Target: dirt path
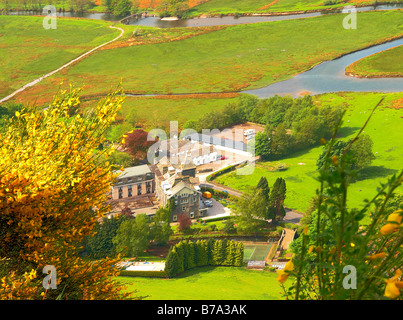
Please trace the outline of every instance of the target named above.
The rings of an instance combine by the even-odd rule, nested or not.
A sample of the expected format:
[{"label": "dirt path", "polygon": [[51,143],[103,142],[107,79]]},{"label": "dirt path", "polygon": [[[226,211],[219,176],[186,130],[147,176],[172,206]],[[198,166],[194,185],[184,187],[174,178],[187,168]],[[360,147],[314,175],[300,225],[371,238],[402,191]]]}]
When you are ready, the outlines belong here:
[{"label": "dirt path", "polygon": [[46,74],[35,80],[25,85],[11,94],[5,97],[0,100],[0,104],[10,99],[16,95],[17,94],[25,90],[26,89],[35,85],[44,79],[62,70],[85,57],[90,54],[104,46],[105,46],[117,40],[124,34],[124,29],[113,26],[109,26],[109,28],[117,29],[121,31],[120,35],[113,39],[96,47],[85,53],[65,64],[59,68],[51,72]]}]

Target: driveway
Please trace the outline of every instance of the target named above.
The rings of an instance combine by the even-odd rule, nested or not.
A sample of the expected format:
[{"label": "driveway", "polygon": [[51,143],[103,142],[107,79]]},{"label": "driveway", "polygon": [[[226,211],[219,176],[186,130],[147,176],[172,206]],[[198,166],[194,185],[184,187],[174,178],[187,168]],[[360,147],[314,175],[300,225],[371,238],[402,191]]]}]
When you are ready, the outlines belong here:
[{"label": "driveway", "polygon": [[[223,205],[215,199],[212,198],[208,200],[211,200],[213,204],[213,206],[212,207],[208,207],[206,213],[206,214],[203,219],[215,217],[221,217],[229,216],[231,212],[231,210]],[[204,198],[201,199],[205,200]]]}]

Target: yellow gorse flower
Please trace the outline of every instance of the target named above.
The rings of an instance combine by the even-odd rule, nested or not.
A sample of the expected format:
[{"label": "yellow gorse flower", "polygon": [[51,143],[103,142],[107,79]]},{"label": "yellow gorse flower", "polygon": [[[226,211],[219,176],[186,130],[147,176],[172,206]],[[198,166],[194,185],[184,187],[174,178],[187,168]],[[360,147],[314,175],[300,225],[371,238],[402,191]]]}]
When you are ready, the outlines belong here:
[{"label": "yellow gorse flower", "polygon": [[397,298],[400,294],[399,286],[401,289],[401,282],[403,281],[398,281],[402,274],[402,271],[399,269],[397,269],[394,276],[391,279],[387,279],[386,281],[386,285],[384,295],[385,297],[393,299]]},{"label": "yellow gorse flower", "polygon": [[401,224],[403,216],[402,217],[403,210],[397,210],[388,216],[387,221],[387,223],[380,229],[380,233],[383,235],[387,235],[393,232],[399,228]]},{"label": "yellow gorse flower", "polygon": [[277,280],[281,283],[283,283],[287,280],[290,273],[294,268],[294,264],[293,264],[292,260],[289,260],[286,264],[283,270],[277,270],[278,276]]}]

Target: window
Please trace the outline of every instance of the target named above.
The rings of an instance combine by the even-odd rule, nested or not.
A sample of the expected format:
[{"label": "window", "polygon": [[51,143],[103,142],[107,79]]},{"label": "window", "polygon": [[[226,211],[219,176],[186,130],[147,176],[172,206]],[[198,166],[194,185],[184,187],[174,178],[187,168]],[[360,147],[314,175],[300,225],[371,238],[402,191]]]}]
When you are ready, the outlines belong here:
[{"label": "window", "polygon": [[142,194],[141,185],[142,184],[138,184],[137,187],[137,195],[141,195]]},{"label": "window", "polygon": [[188,203],[188,199],[183,199],[182,198],[181,203]]},{"label": "window", "polygon": [[177,215],[173,215],[173,221],[177,221]]},{"label": "window", "polygon": [[190,214],[190,218],[194,218],[194,212],[191,212]]},{"label": "window", "polygon": [[186,207],[184,205],[182,208],[183,213],[185,210],[186,212]]},{"label": "window", "polygon": [[122,199],[123,197],[123,191],[122,187],[119,187],[118,190],[118,195],[119,199]]},{"label": "window", "polygon": [[139,175],[137,178],[137,181],[141,181],[142,179],[141,175],[140,177]]},{"label": "window", "polygon": [[128,187],[128,197],[132,197],[132,187],[130,184]]}]

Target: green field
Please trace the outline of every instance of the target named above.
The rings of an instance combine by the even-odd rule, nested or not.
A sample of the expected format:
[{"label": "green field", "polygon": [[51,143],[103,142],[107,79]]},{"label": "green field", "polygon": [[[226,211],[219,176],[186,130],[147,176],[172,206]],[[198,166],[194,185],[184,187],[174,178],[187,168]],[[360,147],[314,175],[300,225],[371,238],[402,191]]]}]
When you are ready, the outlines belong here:
[{"label": "green field", "polygon": [[[339,8],[348,4],[344,3],[338,3],[331,5],[324,5],[325,1],[313,0],[267,0],[244,0],[240,1],[228,0],[210,0],[191,9],[186,13],[186,17],[197,16],[204,14],[211,15],[229,15],[255,13],[274,13],[285,12],[321,10],[333,8]],[[367,0],[363,1],[349,1],[349,5],[369,5],[373,4],[373,0]]]},{"label": "green field", "polygon": [[102,21],[94,21],[75,19],[57,19],[57,29],[44,29],[43,24],[43,18],[30,16],[0,16],[0,97],[4,97],[25,84],[59,67],[85,52],[101,44],[110,40],[119,35],[119,31],[114,29],[108,28],[108,22]]},{"label": "green field", "polygon": [[351,73],[356,76],[361,77],[403,77],[403,45],[369,56],[354,63],[346,69],[346,73]]},{"label": "green field", "polygon": [[148,295],[148,300],[257,300],[278,300],[282,299],[282,290],[277,280],[277,274],[273,272],[254,270],[248,270],[244,267],[209,267],[194,268],[175,278],[171,279],[146,278],[142,277],[119,277],[118,279],[127,285],[127,291],[132,292],[137,289],[135,295],[140,296]]},{"label": "green field", "polygon": [[231,26],[224,29],[177,41],[131,46],[99,51],[65,71],[49,78],[25,92],[23,99],[32,99],[40,93],[44,96],[52,96],[55,91],[54,84],[62,82],[85,86],[86,94],[98,94],[107,92],[121,80],[125,90],[135,93],[183,93],[236,91],[261,87],[293,76],[325,60],[330,60],[350,51],[366,47],[371,44],[382,42],[402,34],[401,13],[394,11],[386,12],[367,12],[359,14],[360,30],[345,30],[342,26],[343,15],[332,15],[306,19]]},{"label": "green field", "polygon": [[[403,118],[402,109],[386,108],[390,106],[401,105],[402,93],[391,94],[369,93],[341,93],[337,94],[325,94],[314,97],[315,103],[322,105],[341,105],[347,108],[344,124],[339,137],[345,139],[352,138],[365,122],[370,111],[383,96],[387,97],[373,116],[365,131],[373,141],[373,148],[376,158],[368,168],[362,170],[360,179],[350,186],[349,205],[355,207],[362,205],[365,198],[369,198],[375,194],[380,182],[385,182],[387,177],[397,173],[402,166],[403,148],[403,139],[401,139],[401,129]],[[304,212],[309,205],[309,200],[315,195],[315,191],[319,184],[315,179],[317,175],[316,162],[323,148],[319,146],[306,151],[302,151],[280,161],[272,162],[258,162],[252,175],[238,175],[234,172],[218,177],[215,181],[238,190],[246,190],[251,186],[256,186],[261,176],[267,177],[269,184],[273,184],[277,177],[283,177],[287,185],[287,191],[285,205]],[[286,164],[289,168],[285,171],[273,171],[278,162]]]}]

